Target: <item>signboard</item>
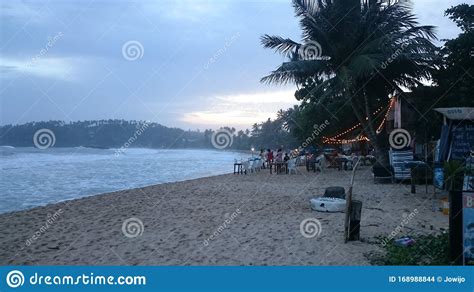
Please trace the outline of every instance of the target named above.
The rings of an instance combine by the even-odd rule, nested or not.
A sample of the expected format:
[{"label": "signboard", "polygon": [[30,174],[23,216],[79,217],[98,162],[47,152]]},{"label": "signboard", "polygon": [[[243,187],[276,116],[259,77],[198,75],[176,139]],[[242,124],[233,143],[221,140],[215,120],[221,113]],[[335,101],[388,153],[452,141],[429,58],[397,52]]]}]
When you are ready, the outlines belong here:
[{"label": "signboard", "polygon": [[464,260],[464,265],[474,265],[474,192],[463,192],[463,228]]},{"label": "signboard", "polygon": [[447,118],[453,120],[474,120],[474,108],[470,107],[459,107],[457,108],[435,108],[434,110],[442,114]]},{"label": "signboard", "polygon": [[464,160],[469,153],[470,153],[471,149],[474,149],[474,125],[470,124],[460,125],[452,129],[452,139],[451,154],[450,158],[456,160]]}]

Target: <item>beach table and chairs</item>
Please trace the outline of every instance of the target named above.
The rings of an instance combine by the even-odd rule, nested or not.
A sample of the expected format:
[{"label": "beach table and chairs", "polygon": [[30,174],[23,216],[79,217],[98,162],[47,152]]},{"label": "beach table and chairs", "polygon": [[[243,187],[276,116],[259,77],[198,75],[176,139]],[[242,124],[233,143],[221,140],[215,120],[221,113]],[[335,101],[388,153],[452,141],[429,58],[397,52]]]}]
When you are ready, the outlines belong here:
[{"label": "beach table and chairs", "polygon": [[235,161],[234,164],[234,169],[233,174],[243,174],[243,166],[242,162],[239,162]]},{"label": "beach table and chairs", "polygon": [[273,168],[275,168],[275,173],[277,174],[281,174],[283,171],[284,170],[286,175],[287,174],[289,173],[288,168],[288,162],[284,161],[279,161],[281,162],[273,162],[269,163],[270,174],[274,173],[273,172]]},{"label": "beach table and chairs", "polygon": [[256,172],[260,171],[263,167],[263,161],[259,158],[248,158],[250,159],[240,161],[234,160],[234,166],[233,173],[236,174],[244,174]]},{"label": "beach table and chairs", "polygon": [[326,154],[324,154],[324,156],[326,160],[328,165],[326,166],[329,168],[339,168],[339,161],[337,160],[337,156]]},{"label": "beach table and chairs", "polygon": [[338,156],[334,158],[335,164],[338,170],[341,171],[342,169],[347,170],[348,166],[349,158],[347,156],[341,155],[343,156]]},{"label": "beach table and chairs", "polygon": [[365,158],[361,156],[355,156],[339,155],[337,156],[332,158],[330,163],[330,167],[334,167],[338,169],[339,171],[344,170],[349,171],[353,169],[358,160],[365,161]]},{"label": "beach table and chairs", "polygon": [[[239,162],[236,158],[234,161],[234,165],[233,174],[246,174],[250,173],[259,172],[263,167],[263,160],[260,158],[250,158],[246,160],[242,160],[242,158]],[[298,173],[298,168],[297,170],[298,162],[298,158],[293,158],[286,161],[275,161],[267,164],[271,174],[275,173],[280,174],[284,172],[285,174]]]},{"label": "beach table and chairs", "polygon": [[325,155],[322,154],[317,157],[313,159],[309,160],[306,161],[306,167],[307,171],[311,171],[315,172],[318,170],[322,172],[325,167],[326,169],[326,162]]},{"label": "beach table and chairs", "polygon": [[360,160],[362,161],[360,156],[349,156],[346,165],[346,170],[352,171],[357,162]]}]

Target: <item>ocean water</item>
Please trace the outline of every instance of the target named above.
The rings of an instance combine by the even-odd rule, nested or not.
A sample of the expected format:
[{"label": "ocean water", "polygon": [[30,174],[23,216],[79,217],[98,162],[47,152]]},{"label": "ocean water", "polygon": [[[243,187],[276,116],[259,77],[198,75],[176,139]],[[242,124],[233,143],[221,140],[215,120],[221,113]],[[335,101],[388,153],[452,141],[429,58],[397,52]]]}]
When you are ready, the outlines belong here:
[{"label": "ocean water", "polygon": [[178,181],[228,173],[232,172],[234,159],[240,159],[249,156],[244,153],[212,150],[169,150],[129,148],[123,153],[113,149],[96,149],[79,147],[75,148],[51,148],[43,150],[32,148],[16,148],[5,146],[0,146],[0,213],[26,209],[37,206],[108,192],[168,182]]}]

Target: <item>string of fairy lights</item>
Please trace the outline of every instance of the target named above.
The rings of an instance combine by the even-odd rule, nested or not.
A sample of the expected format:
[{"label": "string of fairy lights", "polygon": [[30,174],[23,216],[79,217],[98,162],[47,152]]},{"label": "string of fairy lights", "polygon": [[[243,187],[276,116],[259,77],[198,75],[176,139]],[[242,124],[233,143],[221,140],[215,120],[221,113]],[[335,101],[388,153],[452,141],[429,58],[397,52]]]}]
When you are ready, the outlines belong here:
[{"label": "string of fairy lights", "polygon": [[365,141],[369,141],[371,140],[367,137],[365,136],[362,136],[352,139],[332,140],[331,139],[325,140],[324,139],[323,143],[328,144],[348,144],[356,142]]},{"label": "string of fairy lights", "polygon": [[376,131],[377,136],[382,130],[383,126],[384,126],[388,116],[390,113],[395,104],[395,98],[391,98],[390,103],[389,101],[389,106],[386,112],[382,121],[378,127]]},{"label": "string of fairy lights", "polygon": [[[330,137],[323,137],[323,143],[328,144],[347,144],[356,142],[365,141],[369,142],[371,140],[367,136],[362,134],[352,139],[337,139],[340,137],[350,133],[362,126],[360,122],[355,125],[334,136]],[[389,102],[388,107],[384,116],[376,131],[377,136],[382,130],[383,126],[384,126],[388,116],[392,109],[395,104],[395,97],[392,97]],[[374,116],[381,112],[385,107],[379,107],[373,114]],[[368,119],[368,117],[365,118]]]}]

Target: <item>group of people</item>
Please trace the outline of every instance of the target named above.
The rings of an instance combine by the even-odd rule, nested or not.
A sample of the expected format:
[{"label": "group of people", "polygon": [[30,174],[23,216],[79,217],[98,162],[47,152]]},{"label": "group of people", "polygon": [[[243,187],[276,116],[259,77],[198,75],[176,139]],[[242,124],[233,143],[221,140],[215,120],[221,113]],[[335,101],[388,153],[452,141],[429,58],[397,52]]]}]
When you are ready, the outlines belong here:
[{"label": "group of people", "polygon": [[311,151],[307,151],[305,154],[306,167],[308,171],[311,170],[315,170],[315,165],[321,158],[325,158],[325,164],[327,164],[327,167],[332,167],[340,169],[348,170],[352,170],[354,165],[357,160],[361,161],[362,165],[366,165],[368,163],[373,164],[375,161],[375,156],[372,155],[374,150],[370,148],[367,155],[367,151],[352,151],[348,150],[344,151],[339,151],[335,149],[328,148],[321,151],[314,151],[314,155]]},{"label": "group of people", "polygon": [[285,162],[291,159],[290,154],[289,156],[288,152],[283,153],[283,151],[280,147],[276,152],[275,154],[274,151],[270,149],[265,150],[263,149],[260,150],[260,154],[259,155],[263,162],[264,160],[263,168],[265,168],[271,164],[272,163],[277,162]]},{"label": "group of people", "polygon": [[[283,152],[282,148],[278,148],[275,153],[275,151],[269,148],[267,149],[261,149],[259,154],[259,158],[264,162],[262,168],[267,168],[273,163],[277,163],[286,162],[293,158],[297,158],[298,161],[300,155],[303,162],[304,160],[308,169],[312,167],[317,162],[320,157],[326,157],[329,163],[328,167],[334,166],[338,160],[343,160],[354,161],[355,158],[359,156],[364,153],[357,153],[350,151],[341,151],[341,152],[336,149],[326,149],[318,151],[313,151],[306,149],[299,149],[287,151]],[[368,157],[370,157],[373,151],[369,149]],[[365,156],[363,156],[365,160]]]}]

